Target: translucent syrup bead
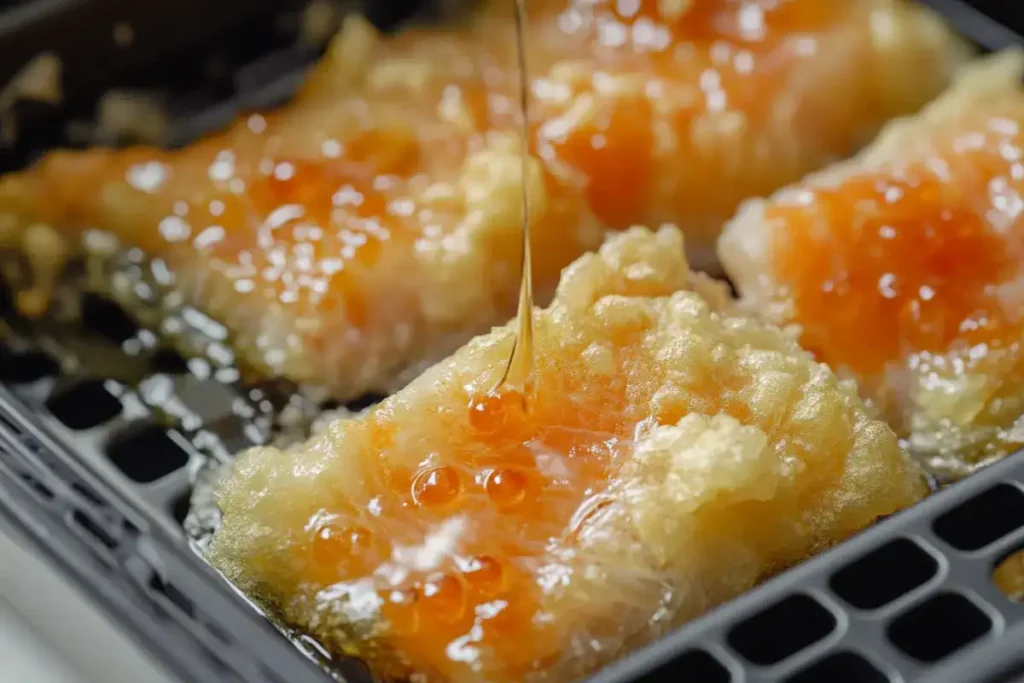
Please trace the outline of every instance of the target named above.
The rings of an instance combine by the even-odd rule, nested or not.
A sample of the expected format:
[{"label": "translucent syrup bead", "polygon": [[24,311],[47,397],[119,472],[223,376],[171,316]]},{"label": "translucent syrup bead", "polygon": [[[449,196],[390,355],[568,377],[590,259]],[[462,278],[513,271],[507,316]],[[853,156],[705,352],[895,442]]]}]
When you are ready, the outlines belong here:
[{"label": "translucent syrup bead", "polygon": [[503,390],[499,392],[490,392],[482,396],[476,397],[469,404],[469,421],[471,426],[479,432],[486,434],[495,434],[516,426],[521,423],[524,413],[524,397],[516,391],[508,390]]},{"label": "translucent syrup bead", "polygon": [[388,630],[392,635],[403,636],[414,635],[420,628],[420,600],[415,590],[401,590],[397,589],[384,592],[381,596],[383,600],[381,607],[381,614],[387,625]]},{"label": "translucent syrup bead", "polygon": [[368,552],[371,548],[373,539],[371,533],[363,527],[345,524],[342,520],[336,518],[323,521],[316,527],[311,544],[311,555],[314,563],[328,574],[335,571],[339,572],[353,561]]},{"label": "translucent syrup bead", "polygon": [[464,615],[466,607],[465,592],[459,579],[445,574],[438,574],[427,579],[423,586],[421,603],[424,610],[433,618],[446,623],[457,621]]},{"label": "translucent syrup bead", "polygon": [[430,507],[444,506],[458,498],[462,490],[462,482],[457,470],[447,466],[441,466],[421,471],[415,478],[412,485],[412,493],[414,501],[418,504]]},{"label": "translucent syrup bead", "polygon": [[526,476],[517,470],[503,468],[492,471],[488,476],[485,483],[485,489],[488,496],[494,503],[502,507],[510,507],[521,503],[525,496],[528,483]]},{"label": "translucent syrup bead", "polygon": [[468,585],[485,597],[493,597],[501,593],[505,586],[505,573],[499,561],[487,555],[479,555],[461,563],[461,569]]}]

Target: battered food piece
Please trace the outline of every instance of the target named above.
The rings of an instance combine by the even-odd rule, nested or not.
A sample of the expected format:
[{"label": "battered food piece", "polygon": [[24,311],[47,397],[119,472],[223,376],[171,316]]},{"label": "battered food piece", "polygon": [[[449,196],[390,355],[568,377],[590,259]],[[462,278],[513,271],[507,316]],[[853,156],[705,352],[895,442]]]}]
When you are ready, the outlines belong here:
[{"label": "battered food piece", "polygon": [[[192,353],[206,353],[205,339],[189,342],[188,305],[223,325],[215,339],[228,338],[244,366],[257,373],[323,386],[338,400],[396,388],[470,337],[506,320],[515,311],[522,217],[515,46],[508,3],[493,3],[474,23],[446,30],[416,30],[386,40],[358,18],[350,19],[293,104],[273,114],[244,116],[228,130],[177,152],[138,147],[122,151],[55,152],[27,172],[0,179],[0,245],[27,250],[34,267],[34,282],[18,296],[20,308],[31,315],[42,312],[64,261],[84,251],[97,263],[120,256],[114,277],[104,268],[91,282]],[[549,300],[562,267],[599,245],[607,228],[673,223],[683,227],[698,261],[709,266],[720,226],[743,197],[762,194],[854,149],[893,115],[914,111],[942,88],[964,50],[933,14],[903,0],[785,0],[610,3],[535,1],[528,38],[535,157],[527,179],[532,194],[535,289],[540,302]]]},{"label": "battered food piece", "polygon": [[1023,53],[1014,51],[981,60],[945,94],[918,116],[894,123],[859,157],[814,175],[766,200],[751,201],[726,228],[720,247],[723,260],[742,295],[744,305],[775,324],[796,326],[802,344],[843,376],[856,378],[865,397],[870,399],[915,451],[940,473],[957,476],[1024,445],[1024,356],[1020,345],[1024,336],[1024,217],[1024,131]]},{"label": "battered food piece", "polygon": [[208,557],[228,578],[288,624],[312,635],[332,651],[364,657],[380,679],[454,683],[563,683],[583,676],[614,658],[922,497],[928,491],[918,466],[905,457],[889,427],[868,417],[855,393],[779,330],[733,313],[722,286],[688,270],[679,231],[633,229],[612,238],[598,253],[583,256],[566,270],[551,307],[535,312],[535,396],[494,391],[513,344],[514,323],[477,338],[363,416],[337,422],[309,442],[285,451],[265,447],[244,453],[218,495],[223,519]]}]

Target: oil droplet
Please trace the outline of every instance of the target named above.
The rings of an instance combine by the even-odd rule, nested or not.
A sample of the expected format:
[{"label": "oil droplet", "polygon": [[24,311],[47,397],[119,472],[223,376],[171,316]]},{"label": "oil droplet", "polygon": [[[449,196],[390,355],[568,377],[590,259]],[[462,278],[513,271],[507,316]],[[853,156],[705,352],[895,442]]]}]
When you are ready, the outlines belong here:
[{"label": "oil droplet", "polygon": [[479,555],[465,562],[462,569],[467,582],[470,586],[485,597],[493,597],[501,593],[504,588],[505,579],[503,569],[499,561],[487,555]]},{"label": "oil droplet", "polygon": [[381,615],[387,623],[390,634],[398,636],[406,636],[414,634],[419,630],[420,622],[420,607],[418,597],[414,590],[391,590],[382,595],[383,601],[381,608]]},{"label": "oil droplet", "polygon": [[455,577],[444,574],[438,574],[431,577],[424,583],[422,593],[422,601],[423,607],[431,616],[441,622],[450,623],[458,620],[463,616],[466,606],[464,590],[460,581]]},{"label": "oil droplet", "polygon": [[485,483],[485,489],[489,497],[493,502],[502,507],[508,507],[516,505],[524,499],[528,482],[526,476],[520,472],[510,469],[496,469],[489,474]]},{"label": "oil droplet", "polygon": [[470,402],[469,411],[469,420],[472,427],[479,432],[486,434],[496,434],[520,423],[524,413],[525,403],[523,395],[513,390],[505,389],[498,391],[491,391],[481,397],[475,398]]},{"label": "oil droplet", "polygon": [[320,567],[324,569],[337,569],[346,564],[351,560],[367,552],[371,548],[372,537],[371,533],[363,527],[345,525],[335,518],[322,523],[316,528],[311,545],[312,560]]},{"label": "oil droplet", "polygon": [[462,484],[458,472],[452,467],[442,466],[421,471],[415,478],[412,485],[412,493],[414,501],[418,504],[433,507],[446,505],[456,499],[461,494]]}]

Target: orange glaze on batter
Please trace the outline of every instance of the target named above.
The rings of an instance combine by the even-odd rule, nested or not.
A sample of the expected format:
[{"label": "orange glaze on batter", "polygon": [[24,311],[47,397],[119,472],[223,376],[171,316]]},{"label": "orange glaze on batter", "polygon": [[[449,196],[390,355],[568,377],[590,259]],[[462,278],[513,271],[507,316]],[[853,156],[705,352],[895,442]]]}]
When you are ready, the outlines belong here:
[{"label": "orange glaze on batter", "polygon": [[896,123],[860,156],[781,191],[767,201],[752,202],[725,230],[720,251],[748,307],[780,325],[798,324],[801,344],[838,371],[858,380],[863,396],[872,400],[911,447],[947,473],[961,474],[1024,443],[1018,419],[1024,411],[1022,337],[1024,329],[1024,163],[1024,96],[1019,85],[1024,56],[1008,53],[981,60],[955,86],[917,117]]},{"label": "orange glaze on batter", "polygon": [[286,450],[259,447],[241,455],[218,497],[223,520],[208,557],[232,581],[330,650],[362,657],[380,679],[459,683],[561,683],[576,679],[811,554],[920,497],[926,491],[918,469],[904,457],[891,430],[867,417],[853,391],[776,329],[733,314],[722,286],[688,270],[679,232],[667,227],[654,234],[637,228],[616,236],[566,269],[553,305],[536,313],[534,393],[529,401],[507,388],[495,390],[514,342],[515,323],[476,339],[355,420],[339,420],[309,441]]},{"label": "orange glaze on batter", "polygon": [[955,342],[969,346],[998,342],[1017,331],[1009,326],[996,286],[1020,275],[1022,236],[1020,230],[1001,231],[987,221],[974,192],[1009,171],[1009,164],[1000,171],[989,167],[996,146],[963,155],[954,161],[982,174],[985,183],[972,186],[940,180],[923,168],[894,175],[887,173],[865,174],[847,180],[838,187],[810,191],[795,205],[784,202],[770,206],[764,220],[786,227],[773,235],[774,272],[779,284],[792,294],[803,345],[832,366],[867,375],[881,373],[887,365],[922,351],[942,353]]},{"label": "orange glaze on batter", "polygon": [[[174,282],[165,285],[226,326],[243,361],[263,373],[324,386],[341,400],[372,390],[391,390],[468,337],[514,314],[520,256],[517,76],[510,2],[504,1],[460,29],[411,31],[387,39],[351,19],[291,105],[270,115],[243,115],[229,130],[178,151],[142,149],[53,153],[32,170],[0,179],[0,236],[6,245],[23,248],[38,267],[24,310],[37,314],[52,283],[53,240],[34,226],[45,224],[78,245],[85,230],[104,231],[170,267]],[[526,43],[531,73],[531,109],[533,266],[538,304],[549,298],[561,268],[599,243],[606,228],[679,224],[697,261],[707,265],[721,223],[744,197],[763,194],[836,156],[847,154],[889,117],[914,110],[938,91],[960,59],[961,50],[947,31],[921,7],[899,0],[791,0],[663,2],[533,2]],[[85,251],[109,253],[87,238]]]},{"label": "orange glaze on batter", "polygon": [[[615,456],[620,441],[627,448],[631,431],[620,417],[623,393],[614,389],[602,393],[599,409],[569,410],[557,397],[541,395],[525,412],[523,397],[511,390],[468,395],[465,416],[452,416],[451,445],[443,452],[430,453],[415,470],[387,469],[373,502],[380,516],[333,511],[311,522],[309,578],[324,585],[357,581],[390,559],[401,538],[394,537],[394,527],[422,529],[464,515],[470,528],[493,531],[465,540],[470,552],[448,559],[443,569],[409,574],[395,587],[378,589],[390,645],[422,671],[436,671],[443,681],[463,670],[470,651],[485,650],[502,663],[504,680],[518,680],[540,665],[538,654],[554,658],[561,656],[549,646],[558,636],[534,618],[541,610],[538,576],[529,568],[573,527],[572,518],[586,498],[604,489],[623,459]],[[401,432],[387,409],[372,416],[369,427],[382,444],[393,444]],[[468,430],[457,427],[468,416]],[[546,472],[541,465],[546,462],[556,469]],[[459,642],[468,652],[459,656]],[[551,374],[542,381],[550,387]]]}]

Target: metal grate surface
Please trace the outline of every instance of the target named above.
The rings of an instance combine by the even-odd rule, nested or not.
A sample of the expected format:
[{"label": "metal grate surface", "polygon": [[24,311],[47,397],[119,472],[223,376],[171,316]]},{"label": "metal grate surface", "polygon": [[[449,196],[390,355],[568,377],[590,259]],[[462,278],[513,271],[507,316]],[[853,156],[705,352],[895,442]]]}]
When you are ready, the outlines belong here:
[{"label": "metal grate surface", "polygon": [[771,681],[839,683],[843,681],[879,682],[920,681],[957,683],[999,681],[1024,661],[1024,606],[1011,600],[993,584],[992,572],[1001,560],[1024,547],[1024,453],[1018,453],[882,522],[840,546],[801,565],[594,676],[589,683],[623,683],[627,681],[669,681],[684,671],[680,660],[700,661],[705,670],[716,673],[694,681],[749,682]]},{"label": "metal grate surface", "polygon": [[[120,622],[136,640],[184,682],[306,683],[331,679],[190,552],[180,533],[196,473],[207,464],[227,461],[238,449],[270,439],[273,418],[283,408],[272,389],[241,386],[228,365],[185,360],[159,347],[155,336],[129,322],[113,304],[90,298],[85,313],[92,351],[86,356],[61,328],[14,333],[0,354],[0,520],[23,535]],[[1024,453],[996,464],[775,579],[599,673],[590,683],[626,683],[632,681],[857,683],[1008,681],[1008,673],[1024,661],[1024,607],[1007,599],[990,579],[995,564],[1024,545]],[[174,84],[165,94],[175,115],[167,142],[180,145],[232,119],[240,111],[284,102],[318,52],[271,28],[268,17],[254,11],[224,22],[261,38],[229,44],[229,77],[211,80],[204,59],[190,59],[161,66]],[[955,0],[927,0],[956,20],[966,34],[990,49],[1020,41],[1013,31],[992,22],[1000,3],[989,1],[978,14]],[[42,148],[64,140],[52,131],[4,156],[0,172],[30,158]],[[57,36],[55,24],[24,2],[13,10],[41,36]],[[119,372],[106,372],[83,361],[99,346],[119,355]],[[352,662],[341,662],[334,675],[354,683],[366,680],[365,672]],[[125,75],[129,85],[162,81],[158,71]],[[71,102],[53,121],[83,111]],[[0,39],[11,33],[0,5]],[[212,49],[197,36],[190,53]],[[52,7],[84,4],[52,1]]]},{"label": "metal grate surface", "polygon": [[[223,582],[215,573],[193,557],[178,535],[157,515],[151,514],[140,501],[104,481],[83,458],[79,443],[52,436],[45,420],[36,420],[30,407],[5,389],[0,389],[0,522],[28,540],[124,628],[126,634],[184,682],[296,683],[331,680]],[[351,666],[338,677],[355,683],[366,678]]]}]

